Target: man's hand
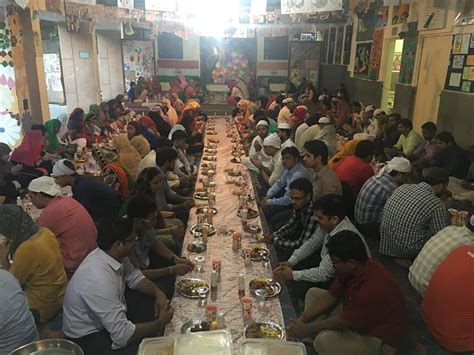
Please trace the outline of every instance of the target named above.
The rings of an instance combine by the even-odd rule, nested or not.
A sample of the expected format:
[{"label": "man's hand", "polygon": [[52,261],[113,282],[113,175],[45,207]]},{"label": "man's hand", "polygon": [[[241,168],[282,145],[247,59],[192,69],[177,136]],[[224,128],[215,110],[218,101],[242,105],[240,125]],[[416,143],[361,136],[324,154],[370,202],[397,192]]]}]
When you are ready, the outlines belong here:
[{"label": "man's hand", "polygon": [[16,175],[22,170],[23,166],[22,164],[16,164],[12,166],[10,172],[12,173],[10,174]]},{"label": "man's hand", "polygon": [[181,239],[184,237],[184,230],[181,226],[177,225],[171,228],[171,231],[174,237]]},{"label": "man's hand", "polygon": [[277,266],[277,268],[280,267],[290,267],[291,269],[292,265],[287,261],[281,261],[283,262],[279,262]]},{"label": "man's hand", "polygon": [[187,265],[192,270],[194,269],[195,265],[193,262],[186,258],[179,257],[175,257],[175,263],[176,265],[181,264]]},{"label": "man's hand", "polygon": [[268,206],[267,202],[269,198],[267,197],[269,196],[265,196],[261,199],[261,203],[262,207],[268,207]]},{"label": "man's hand", "polygon": [[0,261],[4,256],[8,255],[10,248],[11,242],[12,241],[4,236],[5,235],[0,234]]},{"label": "man's hand", "polygon": [[264,234],[263,237],[263,241],[267,244],[271,244],[273,240],[273,236],[270,232],[270,234]]},{"label": "man's hand", "polygon": [[154,302],[155,317],[158,317],[160,313],[161,308],[165,307],[165,306],[169,305],[169,300],[167,299],[165,294],[159,289],[157,289],[155,293],[155,304]]},{"label": "man's hand", "polygon": [[290,322],[288,327],[287,328],[287,333],[289,337],[297,339],[300,339],[313,335],[310,327],[299,319],[290,319]]},{"label": "man's hand", "polygon": [[172,272],[174,275],[181,276],[185,275],[191,271],[194,268],[189,265],[184,263],[180,263],[182,264],[177,264],[173,266],[171,266]]},{"label": "man's hand", "polygon": [[292,281],[293,279],[293,270],[288,266],[278,266],[273,272],[273,279],[278,282],[283,281]]},{"label": "man's hand", "polygon": [[261,152],[262,147],[258,141],[255,141],[254,145],[255,151],[259,152],[260,150]]},{"label": "man's hand", "polygon": [[179,178],[180,183],[180,187],[186,187],[188,184],[188,180],[187,176],[183,176]]},{"label": "man's hand", "polygon": [[186,199],[183,203],[184,207],[188,209],[190,209],[194,207],[195,206],[195,202],[194,199]]},{"label": "man's hand", "polygon": [[159,326],[164,328],[172,319],[174,314],[174,309],[167,300],[166,304],[161,307],[160,306],[159,313],[157,321],[158,319]]},{"label": "man's hand", "polygon": [[256,167],[259,169],[261,169],[263,165],[262,166],[262,161],[256,156],[254,156],[250,158],[250,160],[255,166]]}]

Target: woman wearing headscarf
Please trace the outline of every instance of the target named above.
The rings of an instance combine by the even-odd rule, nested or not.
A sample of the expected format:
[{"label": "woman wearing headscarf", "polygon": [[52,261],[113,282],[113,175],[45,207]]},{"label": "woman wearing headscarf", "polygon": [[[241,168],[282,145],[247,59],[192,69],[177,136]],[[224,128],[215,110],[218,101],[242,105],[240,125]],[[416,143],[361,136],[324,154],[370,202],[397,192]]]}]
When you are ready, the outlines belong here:
[{"label": "woman wearing headscarf", "polygon": [[78,138],[84,133],[84,111],[82,108],[76,107],[70,115],[67,127],[68,128],[71,139],[72,140],[74,140]]},{"label": "woman wearing headscarf", "polygon": [[21,165],[12,165],[10,161],[9,161],[11,149],[8,145],[4,143],[0,143],[0,195],[5,197],[4,205],[5,204],[15,203],[17,198],[18,194],[17,188],[14,182],[17,178],[16,176],[21,170]]},{"label": "woman wearing headscarf", "polygon": [[133,179],[125,167],[118,163],[108,163],[103,167],[103,171],[102,176],[104,182],[116,192],[120,193],[123,201],[129,198],[130,191],[133,186]]},{"label": "woman wearing headscarf", "polygon": [[135,121],[131,121],[127,126],[127,136],[129,140],[132,145],[138,152],[142,158],[146,156],[151,150],[150,145],[148,141],[141,132],[147,129],[143,125]]},{"label": "woman wearing headscarf", "polygon": [[37,130],[26,131],[22,141],[18,147],[13,150],[10,159],[11,163],[15,165],[21,165],[22,168],[18,176],[21,185],[26,188],[31,180],[49,173],[47,171],[39,166],[45,161],[49,160],[49,155],[47,154],[43,157],[41,156],[43,145],[43,138],[42,131]]},{"label": "woman wearing headscarf", "polygon": [[122,134],[117,136],[113,137],[113,142],[116,148],[118,156],[118,160],[128,171],[135,180],[137,176],[138,166],[141,160],[141,156],[134,147],[133,147],[125,134]]},{"label": "woman wearing headscarf", "polygon": [[299,105],[301,106],[297,106],[295,110],[291,116],[290,115],[289,122],[293,131],[305,121],[307,114],[308,110],[306,106],[305,106]]},{"label": "woman wearing headscarf", "polygon": [[337,152],[334,156],[329,162],[328,165],[330,169],[335,170],[338,164],[344,159],[349,156],[351,156],[355,155],[355,153],[357,145],[361,140],[357,139],[353,139],[348,141],[347,141],[344,146],[342,151]]},{"label": "woman wearing headscarf", "polygon": [[[28,300],[28,305],[37,321],[43,323],[53,318],[61,309],[67,284],[67,280],[62,260],[59,242],[53,233],[47,228],[38,228],[30,217],[20,206],[14,205],[0,206],[0,233],[7,238],[0,243],[0,247],[3,257],[3,268],[10,271],[17,279],[24,290]],[[8,256],[14,261],[11,267]]]},{"label": "woman wearing headscarf", "polygon": [[156,110],[150,111],[148,112],[148,116],[152,119],[155,124],[155,125],[160,136],[164,137],[168,136],[170,129],[171,131],[171,126],[168,122],[168,121],[164,119],[164,116],[162,116],[162,112],[161,108]]},{"label": "woman wearing headscarf", "polygon": [[166,112],[169,119],[169,121],[172,127],[176,125],[177,124],[179,119],[178,116],[178,115],[175,109],[172,105],[170,100],[166,97],[162,99],[162,100],[164,107],[167,111]]},{"label": "woman wearing headscarf", "polygon": [[172,105],[178,115],[178,117],[180,116],[185,105],[184,104],[184,103],[179,97],[177,93],[172,93],[170,97],[170,101],[172,102]]},{"label": "woman wearing headscarf", "polygon": [[58,138],[58,135],[61,129],[61,122],[57,119],[52,119],[48,121],[44,124],[46,130],[46,134],[44,142],[44,148],[46,152],[53,153],[58,153],[64,150],[64,146],[63,148]]}]

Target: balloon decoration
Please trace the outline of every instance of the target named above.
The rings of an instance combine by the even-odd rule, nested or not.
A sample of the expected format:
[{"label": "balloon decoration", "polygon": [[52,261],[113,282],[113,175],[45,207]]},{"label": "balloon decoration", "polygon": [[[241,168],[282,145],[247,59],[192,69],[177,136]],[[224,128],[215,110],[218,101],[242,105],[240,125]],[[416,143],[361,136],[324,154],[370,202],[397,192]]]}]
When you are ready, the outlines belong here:
[{"label": "balloon decoration", "polygon": [[246,57],[242,54],[235,52],[226,52],[219,57],[212,72],[212,79],[214,84],[225,84],[227,81],[241,79],[246,85],[250,81],[248,80],[254,76],[249,67],[249,63]]}]

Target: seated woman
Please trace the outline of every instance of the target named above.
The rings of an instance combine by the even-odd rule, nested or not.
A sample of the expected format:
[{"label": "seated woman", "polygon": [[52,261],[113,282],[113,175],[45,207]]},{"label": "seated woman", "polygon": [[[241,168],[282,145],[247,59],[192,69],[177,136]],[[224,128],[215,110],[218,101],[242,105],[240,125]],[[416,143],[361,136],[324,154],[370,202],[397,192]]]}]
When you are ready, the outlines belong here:
[{"label": "seated woman", "polygon": [[26,188],[32,179],[48,174],[47,170],[41,167],[42,164],[50,159],[50,155],[46,153],[43,157],[41,156],[43,145],[43,136],[41,130],[33,130],[25,132],[25,133],[22,141],[18,147],[13,150],[9,161],[14,165],[20,165],[22,167],[18,174],[18,181],[22,187]]},{"label": "seated woman", "polygon": [[203,124],[197,121],[201,107],[198,102],[191,101],[185,104],[187,105],[183,109],[181,121],[179,122],[185,129],[187,133],[190,138],[188,152],[189,154],[193,154],[201,152],[203,148]]},{"label": "seated woman", "polygon": [[46,131],[46,135],[44,141],[44,148],[46,152],[54,154],[59,153],[67,149],[63,146],[62,146],[59,140],[58,135],[60,133],[62,124],[58,119],[51,119],[44,124]]},{"label": "seated woman", "polygon": [[115,147],[117,151],[118,157],[118,162],[122,164],[128,171],[135,180],[137,176],[138,165],[142,159],[140,155],[137,151],[132,145],[125,134],[123,134],[118,136],[114,136],[112,140]]},{"label": "seated woman", "polygon": [[21,165],[14,165],[9,161],[11,149],[8,145],[4,143],[0,143],[0,196],[6,198],[2,203],[7,204],[15,203],[17,196],[19,196],[18,190],[16,184],[13,182],[17,180],[17,174],[21,171],[22,167]]},{"label": "seated woman", "polygon": [[[161,225],[158,221],[157,232],[157,239],[161,241],[171,249],[179,252],[184,234],[183,224],[180,219],[174,218],[174,213],[170,211],[158,211],[159,216],[162,216],[163,222]],[[134,190],[132,192],[132,196],[142,194],[154,197],[161,187],[159,171],[153,167],[145,168],[140,174],[136,182]]]},{"label": "seated woman", "polygon": [[132,177],[124,166],[119,163],[115,163],[111,162],[113,163],[108,163],[103,166],[102,178],[104,182],[116,192],[120,193],[123,202],[130,196],[130,191],[133,187],[134,182]]},{"label": "seated woman", "polygon": [[157,129],[155,122],[149,117],[145,115],[140,117],[139,121],[146,129],[142,132],[143,136],[147,139],[150,145],[151,149],[156,149],[157,145],[158,138],[160,137],[160,134]]},{"label": "seated woman", "polygon": [[84,111],[82,108],[76,107],[70,115],[69,120],[67,125],[69,138],[72,141],[78,138],[83,138],[84,132]]},{"label": "seated woman", "polygon": [[132,120],[127,126],[127,136],[131,144],[138,152],[142,158],[146,156],[151,150],[150,144],[144,136],[143,131],[147,128],[138,122]]},{"label": "seated woman", "polygon": [[[0,206],[0,233],[7,238],[0,245],[0,251],[2,255],[2,262],[3,268],[10,271],[18,280],[25,292],[28,300],[28,304],[37,322],[43,323],[51,319],[61,310],[67,281],[62,259],[59,242],[54,234],[47,228],[38,228],[30,217],[20,206],[12,205]],[[14,260],[10,268],[9,256]]]}]

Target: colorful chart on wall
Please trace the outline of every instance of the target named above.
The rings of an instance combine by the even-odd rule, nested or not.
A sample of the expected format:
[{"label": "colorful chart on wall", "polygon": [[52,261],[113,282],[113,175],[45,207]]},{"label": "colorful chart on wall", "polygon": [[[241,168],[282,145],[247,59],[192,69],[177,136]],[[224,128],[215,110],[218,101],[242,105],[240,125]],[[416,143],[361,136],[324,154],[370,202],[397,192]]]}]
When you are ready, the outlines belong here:
[{"label": "colorful chart on wall", "polygon": [[358,43],[356,47],[356,53],[354,65],[354,75],[360,77],[369,77],[370,53],[371,55],[372,42],[368,42],[366,43]]},{"label": "colorful chart on wall", "polygon": [[126,87],[129,87],[130,81],[136,81],[139,76],[143,76],[147,79],[151,78],[155,75],[154,62],[154,50],[153,41],[143,41],[123,40],[122,43],[124,72]]},{"label": "colorful chart on wall", "polygon": [[374,30],[373,37],[372,47],[370,56],[369,71],[369,77],[373,80],[377,80],[380,68],[380,64],[382,55],[383,42],[384,36],[384,28],[378,28]]},{"label": "colorful chart on wall", "polygon": [[456,91],[468,93],[474,93],[474,85],[471,84],[474,82],[474,46],[472,46],[474,34],[469,33],[467,34],[458,34],[453,36],[452,43],[452,47],[449,66],[448,67],[445,85],[446,90]]},{"label": "colorful chart on wall", "polygon": [[411,84],[413,76],[416,57],[417,46],[418,42],[418,37],[417,22],[413,22],[408,24],[409,30],[404,40],[400,68],[399,83],[406,84]]}]

